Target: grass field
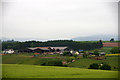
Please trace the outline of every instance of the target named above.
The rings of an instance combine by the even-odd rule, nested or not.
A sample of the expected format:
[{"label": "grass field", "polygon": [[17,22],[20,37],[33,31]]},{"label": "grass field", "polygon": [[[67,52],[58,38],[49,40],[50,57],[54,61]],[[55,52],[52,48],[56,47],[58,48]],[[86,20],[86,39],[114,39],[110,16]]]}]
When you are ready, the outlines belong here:
[{"label": "grass field", "polygon": [[110,54],[111,52],[109,51],[113,48],[111,47],[103,47],[100,49],[106,53],[106,54]]},{"label": "grass field", "polygon": [[[53,55],[49,55],[45,57],[53,56],[58,58],[52,58],[54,59],[50,58],[39,58],[44,56],[34,57],[25,57],[29,55],[24,54],[26,55],[22,54],[18,55],[14,54],[13,55],[9,56],[11,55],[4,55],[2,58],[2,63],[5,64],[28,64],[35,65],[39,65],[44,62],[46,62],[52,60],[57,60],[62,59],[63,60],[67,58],[70,59],[68,58],[73,58],[74,60],[74,57],[64,57]],[[107,56],[106,58],[108,59],[100,60],[96,60],[84,58],[81,58],[72,63],[68,64],[69,67],[72,67],[85,68],[87,69],[88,68],[90,64],[95,63],[105,63],[111,66],[112,70],[118,70],[113,68],[116,67],[118,67],[118,58],[120,57],[116,56],[109,56],[111,57]]]},{"label": "grass field", "polygon": [[3,75],[2,74],[3,78],[117,78],[118,76],[118,72],[116,71],[99,70],[85,69],[77,68],[63,67],[47,66],[30,65],[17,64],[5,64],[1,65],[3,66],[3,73],[2,71]]},{"label": "grass field", "polygon": [[90,64],[97,63],[101,64],[99,63],[105,63],[111,66],[112,70],[118,70],[113,68],[116,67],[118,67],[118,58],[120,57],[116,56],[117,57],[113,56],[115,57],[112,56],[110,57],[105,57],[108,59],[100,60],[96,60],[84,58],[82,58],[78,60],[73,63],[68,64],[69,67],[75,67],[84,68],[88,68]]}]

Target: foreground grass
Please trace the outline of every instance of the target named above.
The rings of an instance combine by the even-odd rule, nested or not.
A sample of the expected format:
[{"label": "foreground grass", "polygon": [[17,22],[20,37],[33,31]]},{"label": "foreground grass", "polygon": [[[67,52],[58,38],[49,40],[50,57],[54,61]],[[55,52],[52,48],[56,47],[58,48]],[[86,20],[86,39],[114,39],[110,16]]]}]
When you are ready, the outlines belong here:
[{"label": "foreground grass", "polygon": [[118,72],[116,71],[99,70],[86,69],[78,68],[63,67],[47,66],[31,65],[15,64],[5,64],[1,65],[3,66],[3,72],[2,70],[3,76],[2,74],[3,78],[117,78],[118,76]]}]

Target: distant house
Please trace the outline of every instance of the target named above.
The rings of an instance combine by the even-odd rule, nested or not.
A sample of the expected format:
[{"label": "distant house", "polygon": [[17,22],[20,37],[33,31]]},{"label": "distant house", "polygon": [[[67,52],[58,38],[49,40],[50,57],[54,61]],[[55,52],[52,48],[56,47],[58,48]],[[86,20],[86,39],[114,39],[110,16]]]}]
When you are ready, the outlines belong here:
[{"label": "distant house", "polygon": [[103,43],[103,47],[118,47],[118,43],[119,45],[120,43],[116,42],[105,42],[107,43]]},{"label": "distant house", "polygon": [[5,54],[12,54],[16,52],[12,49],[6,49],[2,52]]},{"label": "distant house", "polygon": [[79,52],[85,51],[81,49],[80,48]]},{"label": "distant house", "polygon": [[75,54],[79,55],[80,53],[77,51],[75,51],[71,50],[70,53],[74,55]]},{"label": "distant house", "polygon": [[100,56],[104,56],[105,54],[105,52],[101,52],[100,55]]}]

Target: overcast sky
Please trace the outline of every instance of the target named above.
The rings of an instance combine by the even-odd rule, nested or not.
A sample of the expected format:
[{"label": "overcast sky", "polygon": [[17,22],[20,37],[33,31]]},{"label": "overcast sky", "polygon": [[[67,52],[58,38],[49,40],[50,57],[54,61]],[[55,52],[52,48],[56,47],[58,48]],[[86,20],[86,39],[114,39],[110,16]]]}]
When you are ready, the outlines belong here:
[{"label": "overcast sky", "polygon": [[119,0],[3,0],[2,2],[3,22],[2,29],[2,33],[3,37],[15,39],[13,38],[28,38],[51,39],[66,39],[83,36],[99,35],[100,34],[104,35],[107,34],[117,34],[118,32],[118,21],[117,2]]}]

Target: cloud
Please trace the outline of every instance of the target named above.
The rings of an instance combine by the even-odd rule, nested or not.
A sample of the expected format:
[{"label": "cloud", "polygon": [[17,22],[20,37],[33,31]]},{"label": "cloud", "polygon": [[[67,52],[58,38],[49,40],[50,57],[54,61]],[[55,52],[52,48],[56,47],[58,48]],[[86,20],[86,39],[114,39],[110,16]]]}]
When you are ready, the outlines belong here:
[{"label": "cloud", "polygon": [[[3,35],[4,37],[15,38],[24,38],[28,37],[37,38],[49,39],[54,38],[71,38],[81,36],[91,35],[98,34],[117,34],[117,30],[118,26],[117,19],[117,3],[116,3],[112,1],[114,0],[80,0],[4,0],[3,3]],[[116,0],[116,2],[119,1],[117,0]]]}]

